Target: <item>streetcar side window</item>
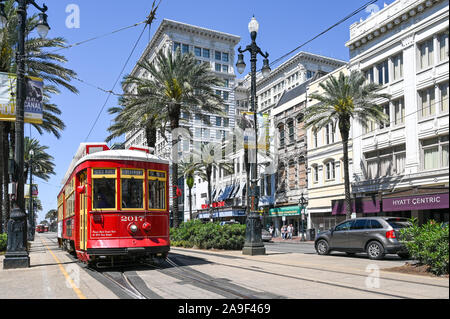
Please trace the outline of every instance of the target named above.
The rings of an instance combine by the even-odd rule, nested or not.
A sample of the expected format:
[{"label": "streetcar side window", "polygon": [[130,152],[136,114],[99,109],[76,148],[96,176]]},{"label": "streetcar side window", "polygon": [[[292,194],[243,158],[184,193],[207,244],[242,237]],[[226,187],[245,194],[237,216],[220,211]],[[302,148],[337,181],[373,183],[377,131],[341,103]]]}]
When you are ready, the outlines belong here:
[{"label": "streetcar side window", "polygon": [[144,209],[144,171],[137,169],[121,169],[121,197],[122,209]]},{"label": "streetcar side window", "polygon": [[149,210],[164,210],[166,202],[166,173],[162,171],[149,171],[148,178],[148,190]]},{"label": "streetcar side window", "polygon": [[93,209],[116,209],[116,169],[93,169],[92,179],[93,197]]}]

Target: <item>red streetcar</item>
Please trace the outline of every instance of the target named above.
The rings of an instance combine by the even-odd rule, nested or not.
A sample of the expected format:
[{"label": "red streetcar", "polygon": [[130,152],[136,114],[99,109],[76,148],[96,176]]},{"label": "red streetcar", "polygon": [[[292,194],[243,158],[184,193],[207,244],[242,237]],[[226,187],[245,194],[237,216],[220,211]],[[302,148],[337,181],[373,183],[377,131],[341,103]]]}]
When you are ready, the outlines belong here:
[{"label": "red streetcar", "polygon": [[80,260],[87,263],[109,262],[113,264],[124,259],[137,259],[157,256],[165,258],[170,250],[169,229],[169,203],[168,196],[169,162],[150,154],[150,148],[131,148],[127,150],[110,150],[105,143],[82,143],[79,148],[63,180],[63,187],[58,196],[58,223],[62,226],[58,233],[59,241],[63,249],[75,253]]},{"label": "red streetcar", "polygon": [[44,225],[37,225],[36,228],[36,232],[39,233],[43,233],[44,231]]}]

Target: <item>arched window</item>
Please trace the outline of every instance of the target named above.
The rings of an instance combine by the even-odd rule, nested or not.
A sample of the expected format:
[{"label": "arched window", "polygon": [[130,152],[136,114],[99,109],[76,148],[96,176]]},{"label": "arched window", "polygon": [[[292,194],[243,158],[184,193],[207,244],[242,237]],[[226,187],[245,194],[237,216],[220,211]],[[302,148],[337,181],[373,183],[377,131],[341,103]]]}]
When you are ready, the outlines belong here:
[{"label": "arched window", "polygon": [[334,180],[336,175],[336,171],[335,173],[336,168],[336,164],[334,160],[330,160],[324,163],[325,167],[325,180],[327,181]]}]

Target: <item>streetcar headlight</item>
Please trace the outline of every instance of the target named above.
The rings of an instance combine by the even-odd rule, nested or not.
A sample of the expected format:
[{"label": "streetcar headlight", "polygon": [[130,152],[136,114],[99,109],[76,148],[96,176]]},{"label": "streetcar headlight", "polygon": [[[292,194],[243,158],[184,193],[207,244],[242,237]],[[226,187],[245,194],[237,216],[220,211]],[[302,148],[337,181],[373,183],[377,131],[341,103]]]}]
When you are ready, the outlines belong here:
[{"label": "streetcar headlight", "polygon": [[138,228],[135,224],[131,224],[129,228],[132,233],[136,233],[138,230]]}]

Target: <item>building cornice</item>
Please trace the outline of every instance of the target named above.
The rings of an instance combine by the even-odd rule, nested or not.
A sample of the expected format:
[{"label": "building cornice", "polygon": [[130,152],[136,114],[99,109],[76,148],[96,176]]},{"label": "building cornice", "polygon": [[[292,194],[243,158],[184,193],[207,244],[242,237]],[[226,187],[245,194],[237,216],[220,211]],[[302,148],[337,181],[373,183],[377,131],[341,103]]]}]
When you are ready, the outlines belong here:
[{"label": "building cornice", "polygon": [[427,10],[443,0],[398,0],[387,6],[375,14],[371,15],[368,19],[362,22],[356,23],[350,26],[351,38],[346,44],[349,49],[353,50],[371,41],[397,26],[404,23],[415,16]]}]

